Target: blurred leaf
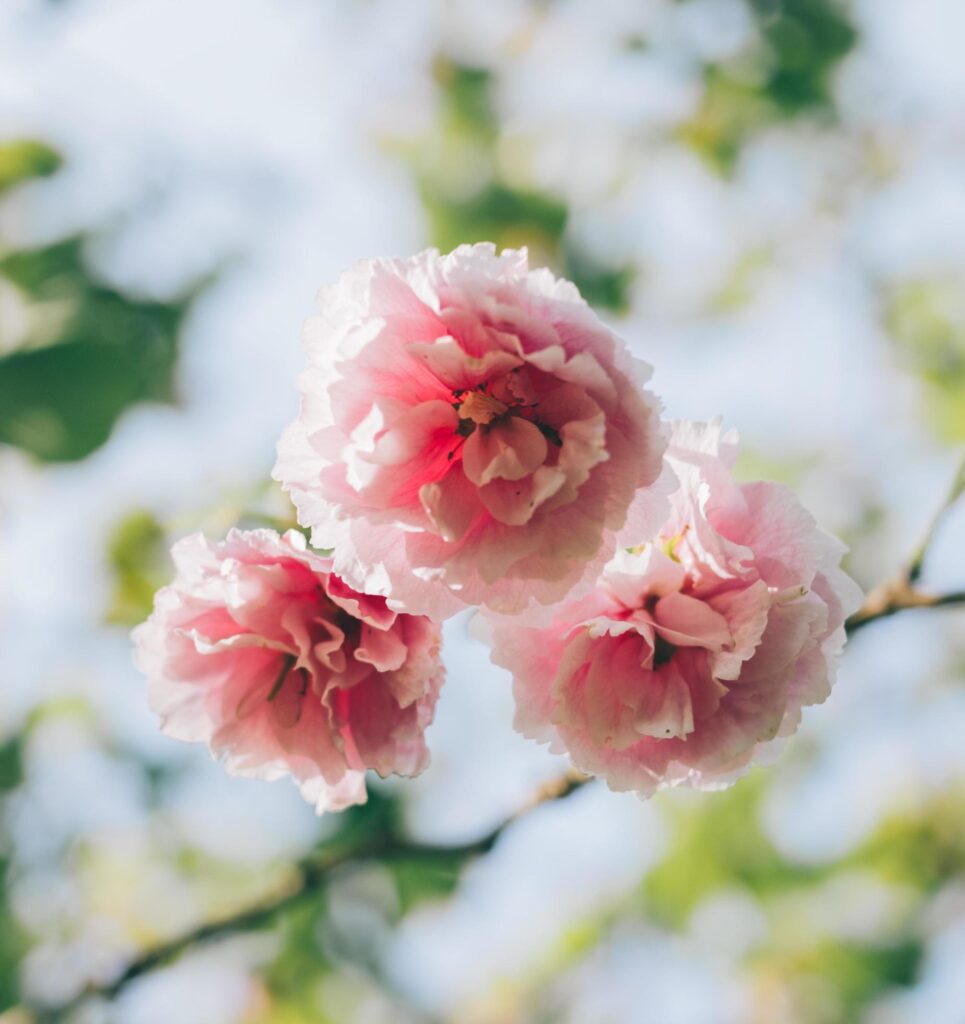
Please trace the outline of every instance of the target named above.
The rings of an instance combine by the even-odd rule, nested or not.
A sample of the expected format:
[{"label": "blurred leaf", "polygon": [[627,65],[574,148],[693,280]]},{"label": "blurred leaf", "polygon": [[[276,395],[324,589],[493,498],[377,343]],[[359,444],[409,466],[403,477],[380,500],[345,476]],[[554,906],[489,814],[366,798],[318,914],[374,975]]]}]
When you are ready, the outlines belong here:
[{"label": "blurred leaf", "polygon": [[[330,968],[319,940],[319,920],[324,915],[327,903],[327,892],[322,889],[295,904],[279,916],[276,925],[280,940],[277,954],[263,973],[263,978],[272,997],[287,1005],[297,1007],[307,1014],[318,1012],[316,993],[319,980]],[[305,1019],[317,1019],[313,1015]]]},{"label": "blurred leaf", "polygon": [[820,948],[814,955],[813,967],[816,974],[836,988],[842,1009],[841,1024],[858,1019],[861,1011],[875,998],[892,988],[910,986],[916,978],[924,950],[920,941],[908,941],[888,946],[862,946],[840,943],[833,943]]},{"label": "blurred leaf", "polygon": [[761,92],[758,84],[732,78],[713,64],[705,70],[704,92],[699,106],[693,117],[679,126],[676,133],[678,138],[693,149],[719,174],[727,174],[731,172],[747,138],[773,118],[773,109]]},{"label": "blurred leaf", "polygon": [[953,442],[965,441],[965,301],[960,282],[952,280],[910,282],[896,289],[886,300],[885,322],[901,357],[910,370],[920,377],[924,386],[924,414],[930,425],[941,438]]},{"label": "blurred leaf", "polygon": [[768,949],[755,965],[758,974],[771,977],[790,993],[794,1006],[793,1018],[819,1024],[846,1024],[863,1019],[862,1013],[870,1004],[890,990],[912,985],[916,979],[923,954],[922,942],[914,940],[882,945],[868,945],[827,940],[802,950],[786,951]]},{"label": "blurred leaf", "polygon": [[884,821],[871,838],[849,858],[851,862],[873,869],[884,881],[913,887],[924,892],[933,891],[952,879],[965,876],[965,819],[962,814],[965,796],[961,789],[953,787],[950,791],[940,794],[920,808],[918,813],[894,816]]},{"label": "blurred leaf", "polygon": [[757,31],[754,40],[745,51],[725,61],[707,64],[704,70],[705,87],[702,101],[694,117],[679,127],[678,136],[700,154],[720,173],[730,173],[747,139],[767,125],[805,115],[833,115],[831,80],[835,68],[857,43],[857,34],[844,6],[834,0],[748,0]]},{"label": "blurred leaf", "polygon": [[347,846],[363,848],[369,846],[372,841],[392,835],[402,834],[403,803],[400,797],[388,787],[380,786],[376,780],[367,786],[367,803],[352,806],[339,813],[338,830],[335,836],[323,840],[323,846],[343,843]]},{"label": "blurred leaf", "polygon": [[15,734],[0,746],[0,792],[6,792],[15,788],[20,784],[23,774],[22,765],[23,733]]},{"label": "blurred leaf", "polygon": [[155,390],[154,378],[165,373],[160,353],[147,351],[142,360],[132,345],[105,346],[94,343],[63,346],[14,355],[0,362],[0,441],[16,445],[44,460],[67,461],[83,458],[106,441],[117,418],[127,406],[150,395]]},{"label": "blurred leaf", "polygon": [[20,998],[19,983],[19,975],[20,961],[28,946],[27,939],[15,917],[9,903],[7,892],[8,862],[4,859],[0,859],[0,877],[3,883],[0,887],[0,1013],[17,1004]]},{"label": "blurred leaf", "polygon": [[18,287],[35,309],[33,336],[20,348],[0,358],[0,442],[12,443],[46,461],[67,461],[82,458],[104,443],[119,415],[134,402],[172,400],[178,332],[190,298],[167,303],[138,301],[94,280],[83,260],[83,239],[78,237],[47,247],[12,254],[0,259],[0,275]]},{"label": "blurred leaf", "polygon": [[566,202],[547,191],[506,179],[495,156],[501,128],[492,94],[496,78],[488,68],[467,66],[441,55],[433,62],[433,73],[440,92],[441,114],[437,131],[408,150],[428,219],[432,243],[447,252],[462,244],[489,241],[501,248],[528,247],[532,266],[549,265],[573,281],[590,304],[622,312],[627,308],[635,270],[627,265],[607,266],[589,257],[567,233],[569,211]]},{"label": "blurred leaf", "polygon": [[106,618],[109,623],[123,625],[134,625],[144,620],[150,613],[155,592],[170,578],[171,570],[166,534],[154,515],[146,510],[136,510],[129,514],[115,526],[108,540],[107,554],[113,577],[113,591]]},{"label": "blurred leaf", "polygon": [[626,313],[630,306],[631,289],[637,276],[635,269],[630,264],[616,267],[601,265],[570,243],[564,243],[563,274],[576,284],[584,298],[590,305],[620,313]]},{"label": "blurred leaf", "polygon": [[491,96],[492,72],[486,68],[463,65],[443,55],[438,55],[433,62],[433,75],[440,88],[445,104],[445,114],[450,130],[456,130],[491,140],[497,135],[498,124]]},{"label": "blurred leaf", "polygon": [[403,917],[421,903],[442,900],[452,895],[458,884],[465,865],[465,858],[456,856],[449,858],[436,858],[431,861],[394,859],[386,865],[391,872],[395,883],[399,907],[399,916]]},{"label": "blurred leaf", "polygon": [[711,299],[711,309],[724,313],[733,312],[747,305],[753,298],[757,290],[759,280],[772,261],[771,253],[766,249],[754,249],[744,253],[735,260],[726,279],[716,294]]},{"label": "blurred leaf", "polygon": [[750,0],[750,6],[767,51],[764,60],[768,70],[763,89],[771,100],[789,116],[808,109],[831,106],[830,76],[836,65],[856,44],[857,34],[842,5],[834,0]]},{"label": "blurred leaf", "polygon": [[496,183],[490,183],[477,192],[463,199],[449,199],[432,189],[423,189],[423,198],[429,217],[433,241],[445,252],[461,244],[492,240],[501,246],[529,244],[538,250],[552,252],[557,248],[567,221],[567,207],[552,197],[534,192],[524,192]]},{"label": "blurred leaf", "polygon": [[62,162],[58,153],[43,143],[33,140],[17,140],[0,143],[0,194],[29,179],[51,175],[58,170]]},{"label": "blurred leaf", "polygon": [[[9,904],[8,887],[9,861],[8,837],[3,833],[0,854],[0,1013],[19,1001],[19,965],[28,945],[27,939]],[[24,732],[11,736],[0,747],[0,793],[6,795],[19,786],[23,777],[22,757]]]},{"label": "blurred leaf", "polygon": [[758,822],[758,811],[766,773],[756,771],[725,792],[709,794],[695,802],[672,807],[675,829],[666,856],[646,877],[643,884],[643,893],[648,913],[658,923],[674,928],[683,928],[695,907],[714,891],[731,887],[743,887],[759,895],[809,880],[815,875],[812,870],[788,864],[777,852],[763,833]]}]

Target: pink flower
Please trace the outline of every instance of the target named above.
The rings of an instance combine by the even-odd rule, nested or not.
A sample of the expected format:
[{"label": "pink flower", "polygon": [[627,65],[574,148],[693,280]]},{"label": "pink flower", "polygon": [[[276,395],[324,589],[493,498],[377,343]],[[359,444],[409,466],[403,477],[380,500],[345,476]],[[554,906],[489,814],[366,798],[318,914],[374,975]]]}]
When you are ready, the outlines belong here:
[{"label": "pink flower", "polygon": [[433,249],[407,260],[360,262],[320,296],[322,313],[307,322],[305,340],[309,367],[301,378],[302,409],[281,440],[274,474],[290,493],[317,547],[334,549],[334,570],[358,589],[388,596],[392,606],[441,618],[474,603],[515,614],[532,602],[553,604],[575,588],[589,589],[614,551],[616,532],[624,527],[634,493],[644,488],[637,502],[637,531],[655,527],[665,512],[665,497],[650,487],[658,479],[665,444],[654,398],[638,386],[650,373],[591,312],[572,285],[543,270],[529,271],[526,253],[483,244],[461,247],[443,258]]},{"label": "pink flower", "polygon": [[364,770],[415,775],[429,763],[423,732],[431,720],[443,676],[439,628],[424,617],[396,614],[382,598],[358,594],[331,571],[331,561],[308,552],[302,534],[231,530],[224,542],[214,544],[198,533],[174,545],[175,581],[157,593],[153,615],[134,631],[136,665],[148,675],[150,706],[161,718],[162,730],[176,739],[206,743],[215,756],[223,756],[229,773],[272,780],[290,774],[319,812],[365,801]]},{"label": "pink flower", "polygon": [[682,784],[700,788],[719,788],[733,781],[778,738],[796,731],[803,706],[822,702],[830,693],[837,657],[845,641],[844,618],[860,604],[860,590],[839,567],[843,544],[821,531],[789,490],[775,483],[736,484],[730,471],[737,453],[736,435],[722,436],[719,424],[676,424],[666,459],[679,479],[670,517],[651,541],[615,555],[592,595],[559,606],[551,623],[538,629],[502,620],[493,626],[494,660],[514,673],[518,729],[567,753],[579,769],[604,776],[611,788],[649,794],[660,788]]}]

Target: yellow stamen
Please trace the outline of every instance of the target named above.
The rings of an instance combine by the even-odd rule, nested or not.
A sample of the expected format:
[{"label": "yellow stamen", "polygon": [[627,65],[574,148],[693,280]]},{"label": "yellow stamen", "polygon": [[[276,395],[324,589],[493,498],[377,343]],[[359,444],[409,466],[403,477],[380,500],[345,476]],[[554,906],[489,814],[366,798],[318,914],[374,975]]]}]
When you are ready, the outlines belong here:
[{"label": "yellow stamen", "polygon": [[679,563],[680,561],[675,552],[678,545],[689,530],[690,525],[686,524],[680,532],[670,538],[663,541],[660,546],[662,551],[670,558],[674,561]]},{"label": "yellow stamen", "polygon": [[470,420],[479,425],[488,424],[508,411],[508,406],[504,403],[481,391],[470,391],[463,399],[458,408],[460,418]]}]

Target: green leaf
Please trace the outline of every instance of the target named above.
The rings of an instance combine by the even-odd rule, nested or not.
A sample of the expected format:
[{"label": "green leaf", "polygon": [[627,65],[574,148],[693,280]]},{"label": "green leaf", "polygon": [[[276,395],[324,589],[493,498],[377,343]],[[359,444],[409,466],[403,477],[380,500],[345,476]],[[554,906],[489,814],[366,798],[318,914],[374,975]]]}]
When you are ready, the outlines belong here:
[{"label": "green leaf", "polygon": [[758,811],[767,773],[754,772],[726,792],[707,794],[682,806],[671,806],[675,819],[674,837],[663,860],[648,874],[643,884],[644,901],[649,914],[656,922],[672,928],[683,928],[697,904],[715,891],[736,886],[760,894],[808,881],[815,872],[786,863],[763,833],[758,822]]},{"label": "green leaf", "polygon": [[965,440],[965,305],[960,284],[956,279],[908,282],[897,288],[885,300],[885,322],[902,361],[922,382],[922,407],[926,420],[938,436],[953,443]]},{"label": "green leaf", "polygon": [[7,792],[17,787],[23,778],[22,760],[23,738],[22,734],[15,734],[0,746],[0,792]]},{"label": "green leaf", "polygon": [[793,115],[805,110],[831,107],[830,82],[832,70],[857,42],[857,34],[842,5],[832,0],[751,0],[750,5],[767,51],[764,61],[769,70],[763,88],[770,99],[786,114]]},{"label": "green leaf", "polygon": [[394,878],[399,905],[399,913],[402,917],[421,903],[443,900],[452,895],[458,884],[466,863],[466,857],[454,855],[450,857],[437,857],[430,861],[417,859],[392,859],[385,864]]},{"label": "green leaf", "polygon": [[[19,998],[19,968],[21,959],[27,947],[27,940],[9,905],[7,890],[9,865],[6,857],[0,856],[0,1013],[15,1004]],[[19,786],[23,776],[22,758],[23,734],[16,734],[0,746],[0,792],[5,794]]]},{"label": "green leaf", "polygon": [[17,140],[0,143],[0,194],[25,181],[34,178],[48,176],[56,172],[62,164],[61,158],[57,152],[43,143],[35,140]]},{"label": "green leaf", "polygon": [[144,510],[135,510],[128,515],[115,526],[108,540],[107,555],[114,581],[113,592],[106,618],[108,623],[131,626],[142,621],[150,614],[155,592],[170,578],[171,570],[166,534],[153,514]]},{"label": "green leaf", "polygon": [[497,133],[498,123],[491,94],[493,75],[489,69],[461,64],[441,54],[433,62],[433,75],[443,95],[446,115],[452,129],[489,139]]},{"label": "green leaf", "polygon": [[94,279],[83,258],[83,238],[77,237],[43,248],[14,253],[0,260],[0,274],[22,293],[32,315],[32,332],[21,347],[0,358],[0,442],[13,444],[45,461],[69,461],[83,458],[106,441],[119,416],[133,403],[150,400],[170,402],[173,396],[173,372],[177,355],[177,334],[191,297],[167,303],[135,300]]},{"label": "green leaf", "polygon": [[432,187],[423,187],[423,198],[429,217],[433,242],[446,252],[461,244],[483,241],[492,241],[501,246],[529,245],[540,251],[556,251],[568,219],[565,204],[548,195],[520,190],[498,183],[490,183],[465,198],[451,198]]},{"label": "green leaf", "polygon": [[754,40],[744,51],[724,61],[707,64],[704,69],[705,92],[696,114],[678,129],[679,139],[693,148],[720,174],[730,174],[747,140],[767,125],[805,115],[827,119],[835,116],[831,84],[836,68],[857,43],[858,35],[844,6],[836,0],[750,0],[750,10],[757,26]]}]

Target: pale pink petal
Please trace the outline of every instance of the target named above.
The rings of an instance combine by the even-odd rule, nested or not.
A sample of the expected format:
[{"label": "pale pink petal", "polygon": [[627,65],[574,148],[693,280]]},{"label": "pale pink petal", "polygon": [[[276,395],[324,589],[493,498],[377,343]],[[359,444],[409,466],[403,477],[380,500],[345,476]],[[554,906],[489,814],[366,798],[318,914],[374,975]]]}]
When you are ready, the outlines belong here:
[{"label": "pale pink petal", "polygon": [[754,762],[771,760],[782,738],[796,730],[803,706],[825,700],[833,683],[836,659],[844,642],[844,621],[861,596],[838,565],[844,547],[820,532],[786,489],[770,484],[737,485],[731,474],[737,444],[715,424],[678,424],[673,431],[668,455],[678,487],[668,498],[666,517],[653,534],[614,554],[595,588],[522,623],[493,619],[493,659],[513,672],[518,727],[530,736],[568,753],[578,769],[603,776],[612,788],[648,795],[664,787],[683,785],[709,789],[728,786]]},{"label": "pale pink petal", "polygon": [[[537,609],[564,597],[572,586],[586,589],[600,574],[639,491],[640,522],[655,519],[661,491],[646,497],[660,475],[666,442],[653,396],[641,389],[649,370],[634,360],[568,284],[543,271],[529,271],[526,254],[481,244],[461,247],[445,257],[432,249],[407,259],[360,262],[320,296],[321,312],[304,332],[308,368],[299,383],[303,399],[298,419],[282,434],[274,476],[283,483],[316,544],[336,549],[336,570],[352,587],[385,596],[395,608],[446,615],[473,603],[499,611]],[[472,497],[457,482],[457,469],[477,493]]]},{"label": "pale pink petal", "polygon": [[373,666],[380,672],[393,672],[401,668],[407,657],[408,650],[404,639],[397,631],[391,630],[387,631],[377,630],[367,624],[362,625],[359,642],[354,653],[355,659]]},{"label": "pale pink petal", "polygon": [[500,348],[487,350],[480,346],[479,356],[468,354],[463,346],[453,338],[445,337],[433,341],[410,344],[408,349],[414,358],[424,363],[443,384],[451,390],[472,388],[494,376],[501,376],[517,368],[523,362],[518,354]]},{"label": "pale pink petal", "polygon": [[467,440],[463,450],[463,468],[466,475],[474,484],[481,486],[499,478],[511,481],[521,480],[531,474],[545,462],[548,451],[547,441],[537,426],[521,417],[513,416],[494,423],[488,427],[477,428]]},{"label": "pale pink petal", "polygon": [[677,591],[662,597],[656,602],[653,614],[659,633],[673,645],[701,647],[710,650],[717,650],[731,643],[733,639],[727,620],[707,603]]},{"label": "pale pink petal", "polygon": [[664,739],[673,737],[682,739],[694,731],[694,712],[690,685],[673,662],[672,662],[658,671],[647,674],[642,680],[642,690],[644,697],[635,726],[637,735]]},{"label": "pale pink petal", "polygon": [[178,573],[172,584],[158,592],[152,617],[134,631],[135,661],[148,677],[149,700],[165,732],[177,739],[205,743],[231,773],[272,780],[290,775],[319,810],[364,801],[364,771],[369,767],[383,774],[419,771],[427,760],[423,731],[430,722],[442,680],[438,627],[424,619],[390,610],[384,597],[355,592],[332,571],[332,561],[308,551],[302,534],[234,530],[218,545],[197,536],[175,546]]},{"label": "pale pink petal", "polygon": [[426,513],[441,537],[446,541],[458,541],[463,537],[482,512],[482,505],[477,491],[466,478],[460,467],[456,465],[438,482],[425,484],[420,490],[419,496]]}]

